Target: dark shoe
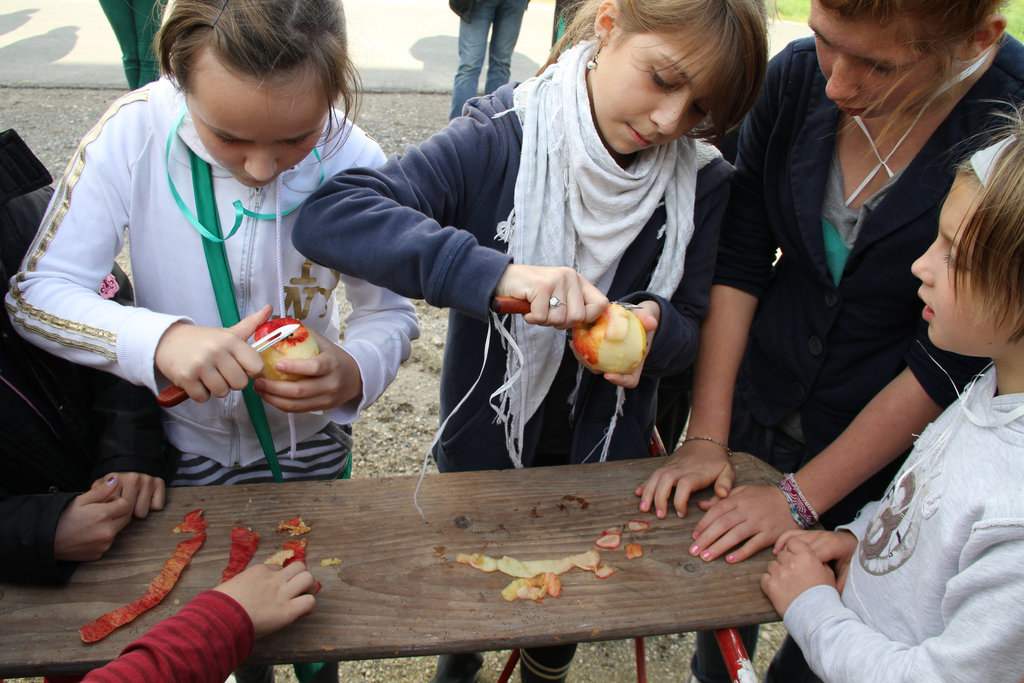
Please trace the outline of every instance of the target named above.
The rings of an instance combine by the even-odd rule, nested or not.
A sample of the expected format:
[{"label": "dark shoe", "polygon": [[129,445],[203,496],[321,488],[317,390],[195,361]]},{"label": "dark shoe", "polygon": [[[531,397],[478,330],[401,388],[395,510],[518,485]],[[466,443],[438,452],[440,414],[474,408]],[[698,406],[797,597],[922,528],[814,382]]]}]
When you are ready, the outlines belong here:
[{"label": "dark shoe", "polygon": [[477,674],[483,663],[483,655],[479,653],[442,654],[438,658],[438,663],[436,673],[429,683],[475,683]]}]

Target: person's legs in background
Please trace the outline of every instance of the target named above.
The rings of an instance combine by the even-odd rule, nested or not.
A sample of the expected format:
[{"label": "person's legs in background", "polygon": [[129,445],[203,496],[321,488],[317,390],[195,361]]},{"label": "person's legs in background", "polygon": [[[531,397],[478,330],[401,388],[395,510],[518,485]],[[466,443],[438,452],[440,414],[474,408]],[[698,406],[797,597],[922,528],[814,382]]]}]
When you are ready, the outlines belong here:
[{"label": "person's legs in background", "polygon": [[485,92],[491,93],[510,79],[511,60],[519,35],[524,14],[527,8],[527,0],[502,0],[493,13],[493,29],[491,34]]},{"label": "person's legs in background", "polygon": [[99,0],[100,5],[112,28],[122,53],[123,68],[129,88],[133,90],[158,78],[159,74],[153,43],[154,38],[161,24],[166,0]]},{"label": "person's legs in background", "polygon": [[577,647],[576,643],[556,646],[529,648],[521,650],[520,668],[521,683],[559,683],[565,681]]},{"label": "person's legs in background", "polygon": [[138,88],[159,78],[159,70],[155,50],[153,45],[155,37],[162,23],[166,0],[134,0],[133,4],[134,10],[135,34],[137,38],[138,74]]},{"label": "person's legs in background", "polygon": [[139,40],[135,28],[136,24],[133,7],[128,0],[99,0],[100,5],[112,28],[121,50],[122,54],[123,67],[129,87],[132,91],[139,86],[139,78],[140,68],[137,50]]},{"label": "person's legs in background", "polygon": [[477,95],[480,74],[482,70],[487,44],[487,40],[497,6],[504,0],[481,0],[473,9],[468,21],[460,19],[458,47],[459,57],[459,64],[454,78],[452,98],[449,120],[461,115],[463,106],[467,100]]},{"label": "person's legs in background", "polygon": [[483,655],[479,653],[456,653],[456,654],[439,655],[436,672],[430,683],[471,683],[476,680],[477,673],[483,664]]},{"label": "person's legs in background", "polygon": [[806,661],[800,648],[792,637],[787,635],[783,643],[773,659],[765,676],[764,683],[821,683],[821,679],[812,671]]}]

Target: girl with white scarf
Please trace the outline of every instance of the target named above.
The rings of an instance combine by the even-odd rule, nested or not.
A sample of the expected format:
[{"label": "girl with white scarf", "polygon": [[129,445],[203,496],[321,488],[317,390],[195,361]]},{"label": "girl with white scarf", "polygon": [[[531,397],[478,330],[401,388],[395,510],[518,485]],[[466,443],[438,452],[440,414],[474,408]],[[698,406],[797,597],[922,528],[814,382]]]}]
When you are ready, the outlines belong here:
[{"label": "girl with white scarf", "polygon": [[[653,431],[658,378],[684,371],[694,360],[699,323],[706,307],[720,222],[732,169],[706,140],[714,140],[736,126],[757,95],[767,64],[765,10],[759,0],[590,0],[580,5],[572,24],[539,76],[468,102],[464,112],[439,133],[377,169],[353,169],[328,180],[303,206],[292,238],[296,246],[314,261],[435,305],[452,308],[441,385],[441,426],[433,452],[441,472],[577,463],[645,456]],[[611,299],[635,303],[650,335],[646,362],[628,375],[591,375],[567,350],[565,329],[599,316]],[[564,676],[574,645],[558,657],[537,659],[534,649],[524,654],[524,676],[542,669],[546,681]],[[441,680],[473,679],[480,662],[469,656],[442,659]],[[488,310],[494,295],[529,300],[530,314],[500,318]]]}]

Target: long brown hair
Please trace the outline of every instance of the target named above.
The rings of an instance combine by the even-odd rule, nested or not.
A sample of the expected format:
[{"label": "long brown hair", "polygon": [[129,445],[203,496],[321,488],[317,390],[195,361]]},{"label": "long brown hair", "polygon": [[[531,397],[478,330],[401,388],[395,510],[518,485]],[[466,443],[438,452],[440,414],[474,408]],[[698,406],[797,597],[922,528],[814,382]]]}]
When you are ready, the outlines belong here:
[{"label": "long brown hair", "polygon": [[[690,132],[687,136],[715,140],[737,127],[756,100],[764,80],[768,61],[766,13],[763,0],[611,0],[617,8],[616,24],[621,30],[620,38],[639,33],[678,35],[691,37],[695,50],[707,50],[714,73],[706,122]],[[595,22],[602,3],[609,0],[581,0],[565,33],[552,50],[545,67],[554,62],[563,51],[581,41],[596,39]]]},{"label": "long brown hair", "polygon": [[332,104],[340,100],[346,117],[353,120],[358,106],[360,87],[358,73],[349,56],[344,12],[339,0],[174,0],[170,12],[155,40],[161,71],[174,79],[183,92],[189,93],[193,67],[198,54],[208,46],[219,61],[234,72],[260,83],[274,84],[286,81],[302,70],[312,74],[326,101]]}]

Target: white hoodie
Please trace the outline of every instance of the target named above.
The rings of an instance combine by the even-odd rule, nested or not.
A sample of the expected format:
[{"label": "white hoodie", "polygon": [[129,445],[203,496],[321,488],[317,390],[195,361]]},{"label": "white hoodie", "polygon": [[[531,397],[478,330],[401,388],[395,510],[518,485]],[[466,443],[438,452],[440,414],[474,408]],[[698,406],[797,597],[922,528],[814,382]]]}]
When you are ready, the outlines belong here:
[{"label": "white hoodie", "polygon": [[[185,106],[184,96],[165,78],[118,99],[83,140],[68,166],[18,275],[12,278],[6,305],[16,329],[29,341],[61,357],[113,373],[156,392],[170,383],[154,367],[155,350],[162,335],[173,322],[185,320],[203,326],[221,326],[200,236],[176,204],[169,187],[168,172],[188,211],[196,212],[188,148],[210,164],[222,230],[226,236],[235,222],[235,200],[252,212],[277,216],[270,220],[245,217],[236,234],[224,243],[241,318],[271,303],[275,316],[293,316],[332,341],[339,338],[335,290],[340,281],[354,312],[347,318],[343,347],[355,360],[362,376],[363,398],[327,412],[295,414],[295,435],[298,442],[321,430],[327,422],[350,423],[387,388],[420,332],[412,303],[392,292],[316,265],[292,248],[290,235],[296,213],[276,217],[300,203],[326,177],[353,166],[378,166],[385,158],[378,145],[337,114],[348,130],[340,149],[336,135],[317,144],[323,164],[312,154],[268,186],[254,190],[236,181],[203,147],[187,112],[176,132],[171,131]],[[189,400],[163,413],[167,438],[182,452],[202,455],[225,466],[250,464],[264,457],[239,391],[201,404]],[[126,230],[137,307],[124,307],[96,293],[125,242]],[[265,405],[277,450],[289,445],[288,414]]]},{"label": "white hoodie", "polygon": [[924,431],[883,500],[864,507],[856,520],[844,528],[860,539],[841,598],[834,588],[819,585],[804,592],[791,603],[784,616],[785,626],[800,646],[813,670],[828,682],[917,683],[922,681],[1010,683],[1024,678],[1024,421],[1017,412],[1024,403],[1024,394],[995,396],[996,376],[990,369]]}]

